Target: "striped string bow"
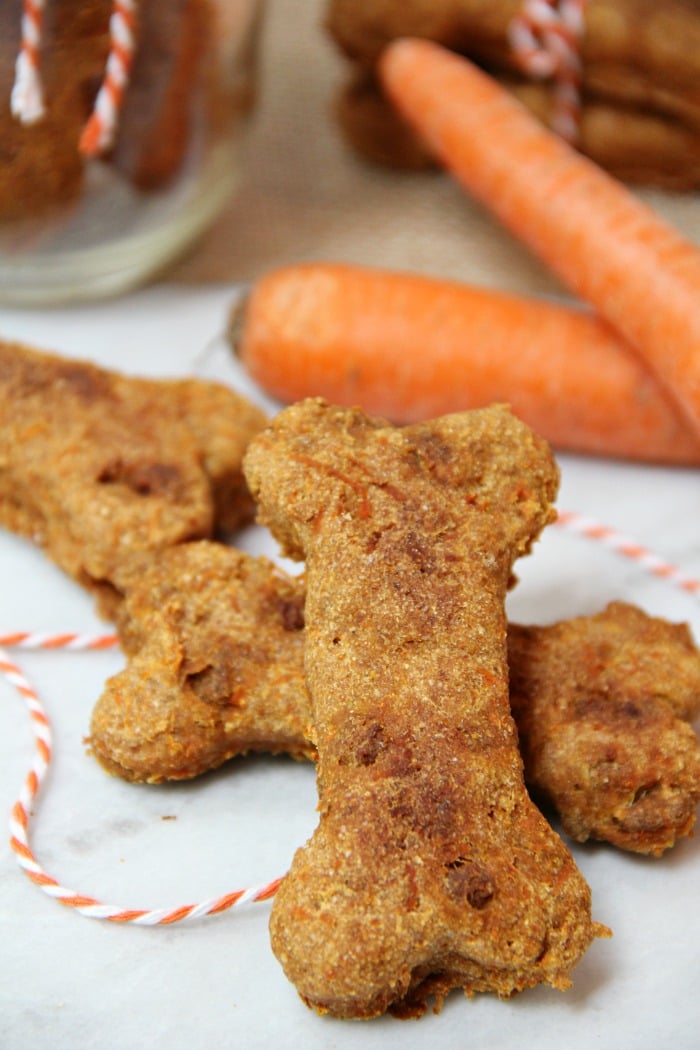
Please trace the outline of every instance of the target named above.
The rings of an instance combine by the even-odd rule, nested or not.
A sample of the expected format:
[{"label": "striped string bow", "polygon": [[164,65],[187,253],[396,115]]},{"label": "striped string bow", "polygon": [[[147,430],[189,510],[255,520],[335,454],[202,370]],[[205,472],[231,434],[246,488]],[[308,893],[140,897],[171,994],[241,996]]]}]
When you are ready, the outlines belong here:
[{"label": "striped string bow", "polygon": [[573,145],[578,139],[580,126],[582,70],[580,48],[584,30],[584,11],[587,0],[524,0],[517,15],[512,19],[509,28],[509,41],[514,55],[523,71],[532,78],[552,80],[553,89],[553,111],[551,119],[551,129]]}]

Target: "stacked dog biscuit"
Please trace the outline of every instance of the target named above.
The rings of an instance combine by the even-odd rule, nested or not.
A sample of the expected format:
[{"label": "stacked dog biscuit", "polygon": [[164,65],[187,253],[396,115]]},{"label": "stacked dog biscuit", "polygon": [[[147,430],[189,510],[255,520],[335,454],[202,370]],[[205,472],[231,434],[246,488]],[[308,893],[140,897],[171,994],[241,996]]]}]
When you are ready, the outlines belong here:
[{"label": "stacked dog biscuit", "polygon": [[[97,598],[102,612],[115,621],[128,665],[107,683],[92,715],[90,748],[107,770],[129,780],[155,782],[193,777],[249,750],[279,752],[317,761],[320,821],[312,840],[298,852],[272,906],[272,948],[308,1006],[341,1017],[414,1016],[455,988],[506,996],[542,982],[564,990],[580,957],[606,929],[592,920],[590,891],[565,843],[553,830],[527,793],[557,807],[565,830],[580,842],[592,836],[638,852],[659,855],[692,830],[700,794],[700,745],[690,724],[700,708],[700,654],[684,625],[669,624],[618,602],[597,615],[546,627],[507,626],[504,605],[515,559],[526,554],[552,516],[559,475],[548,445],[504,408],[495,406],[400,428],[315,398],[292,405],[268,423],[259,411],[226,388],[203,382],[135,379],[11,344],[0,344],[0,523],[32,540]],[[250,520],[254,505],[287,554],[306,563],[304,577],[289,577],[269,560],[244,554],[216,537]]]},{"label": "stacked dog biscuit", "polygon": [[[582,32],[563,35],[575,52],[578,91],[576,145],[601,166],[625,181],[683,191],[692,190],[700,184],[700,99],[697,88],[700,76],[700,5],[694,0],[673,0],[662,5],[649,0],[589,0],[584,4]],[[527,6],[519,0],[380,0],[328,0],[326,28],[352,65],[352,74],[337,103],[338,120],[348,141],[360,152],[375,161],[400,167],[424,167],[432,162],[427,152],[396,116],[383,97],[374,74],[378,57],[385,44],[399,36],[424,36],[469,57],[506,84],[530,108],[549,124],[557,104],[557,76],[538,77],[514,43],[513,24]]]}]

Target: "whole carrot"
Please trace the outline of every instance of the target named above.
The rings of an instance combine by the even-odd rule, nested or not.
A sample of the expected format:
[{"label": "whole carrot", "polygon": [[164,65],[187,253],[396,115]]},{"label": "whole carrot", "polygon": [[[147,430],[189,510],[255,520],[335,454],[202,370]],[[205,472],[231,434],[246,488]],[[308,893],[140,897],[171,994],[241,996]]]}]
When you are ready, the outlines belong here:
[{"label": "whole carrot", "polygon": [[417,275],[326,263],[282,267],[260,278],[242,307],[236,308],[236,350],[249,373],[272,395],[286,402],[317,394],[336,404],[356,405],[401,424],[499,401],[508,402],[515,413],[558,448],[643,461],[700,465],[700,442],[646,368],[607,325],[586,312],[560,305]]},{"label": "whole carrot", "polygon": [[700,434],[700,252],[628,190],[545,128],[494,80],[461,56],[426,40],[402,39],[387,46],[380,62],[380,77],[391,100],[441,161],[474,196],[493,211],[514,234],[525,242],[575,293],[585,299],[628,340],[672,393]]}]

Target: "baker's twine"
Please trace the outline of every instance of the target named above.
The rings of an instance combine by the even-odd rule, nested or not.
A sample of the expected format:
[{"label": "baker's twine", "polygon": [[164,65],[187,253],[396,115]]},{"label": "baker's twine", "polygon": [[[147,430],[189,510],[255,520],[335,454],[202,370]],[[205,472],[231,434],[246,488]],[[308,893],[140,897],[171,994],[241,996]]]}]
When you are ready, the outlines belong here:
[{"label": "baker's twine", "polygon": [[87,156],[95,156],[109,149],[114,142],[119,114],[128,83],[134,52],[134,30],[136,10],[136,0],[115,0],[110,22],[110,50],[106,66],[105,76],[96,98],[92,114],[81,135],[80,151]]},{"label": "baker's twine", "polygon": [[195,920],[268,900],[276,893],[280,878],[267,883],[234,891],[199,903],[153,910],[128,908],[107,904],[62,885],[44,869],[34,853],[29,842],[29,827],[32,810],[48,770],[52,755],[52,737],[48,717],[35,690],[20,667],[11,659],[2,647],[10,646],[25,650],[62,649],[69,651],[102,650],[115,647],[118,643],[116,635],[93,635],[74,633],[53,634],[25,632],[15,632],[0,636],[0,672],[16,689],[24,700],[33,725],[35,741],[34,758],[23,784],[20,794],[12,809],[10,821],[10,845],[21,868],[30,879],[48,895],[63,905],[86,917],[142,926],[162,926]]},{"label": "baker's twine", "polygon": [[644,546],[614,529],[599,522],[590,517],[574,512],[558,511],[557,524],[594,541],[599,541],[617,553],[637,563],[652,576],[667,580],[677,586],[683,591],[692,595],[700,596],[700,579],[691,577],[669,562],[663,559]]},{"label": "baker's twine", "polygon": [[[114,0],[109,24],[110,46],[103,79],[95,100],[93,110],[80,137],[79,150],[87,157],[99,156],[113,146],[124,95],[128,84],[135,49],[134,30],[137,11],[137,0]],[[45,0],[24,0],[23,7],[20,48],[15,67],[15,75],[10,102],[12,114],[23,124],[28,126],[38,123],[46,114],[41,74],[41,61],[42,29]]]},{"label": "baker's twine", "polygon": [[582,65],[580,54],[580,47],[584,29],[584,11],[587,0],[524,0],[518,12],[509,25],[508,35],[513,54],[522,70],[531,78],[552,80],[553,95],[552,130],[574,145],[579,137],[581,105]]},{"label": "baker's twine", "polygon": [[[63,886],[44,870],[30,846],[29,827],[34,805],[52,758],[52,741],[49,720],[36,692],[23,672],[1,647],[23,650],[57,650],[76,651],[103,650],[116,647],[119,639],[113,634],[43,633],[22,631],[0,635],[0,671],[24,699],[33,725],[35,740],[34,759],[12,810],[10,825],[10,845],[21,868],[32,881],[56,901],[86,917],[142,926],[163,926],[200,919],[268,900],[274,896],[282,878],[238,890],[202,902],[166,909],[147,910],[110,905]],[[652,576],[669,582],[692,596],[700,597],[700,580],[689,576],[639,543],[590,517],[573,512],[559,511],[556,524],[588,539],[602,543],[616,553],[638,565]]]},{"label": "baker's twine", "polygon": [[21,27],[21,39],[20,48],[15,67],[15,78],[11,94],[11,111],[24,125],[31,125],[41,120],[45,113],[42,85],[39,69],[39,52],[43,18],[44,0],[24,0]]}]

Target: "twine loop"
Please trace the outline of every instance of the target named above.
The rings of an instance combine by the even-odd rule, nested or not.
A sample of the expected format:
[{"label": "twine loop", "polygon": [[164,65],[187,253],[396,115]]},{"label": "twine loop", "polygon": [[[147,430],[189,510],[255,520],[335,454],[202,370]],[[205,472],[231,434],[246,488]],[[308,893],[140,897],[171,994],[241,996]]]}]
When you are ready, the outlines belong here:
[{"label": "twine loop", "polygon": [[[25,778],[20,794],[12,809],[10,824],[10,845],[21,868],[30,879],[54,900],[88,918],[144,926],[162,926],[195,920],[268,900],[274,895],[281,881],[281,876],[262,884],[232,891],[217,898],[180,906],[152,910],[106,904],[92,897],[65,887],[45,871],[31,848],[29,836],[30,817],[52,757],[52,736],[48,717],[36,692],[23,672],[2,647],[35,650],[44,649],[74,651],[105,650],[117,645],[119,639],[113,634],[92,635],[64,632],[51,634],[16,631],[0,635],[0,673],[19,693],[26,705],[34,728],[35,750],[31,767]],[[557,525],[585,538],[602,544],[624,558],[632,561],[651,576],[672,584],[688,595],[700,599],[700,579],[689,576],[642,545],[594,519],[575,512],[559,511]]]}]

